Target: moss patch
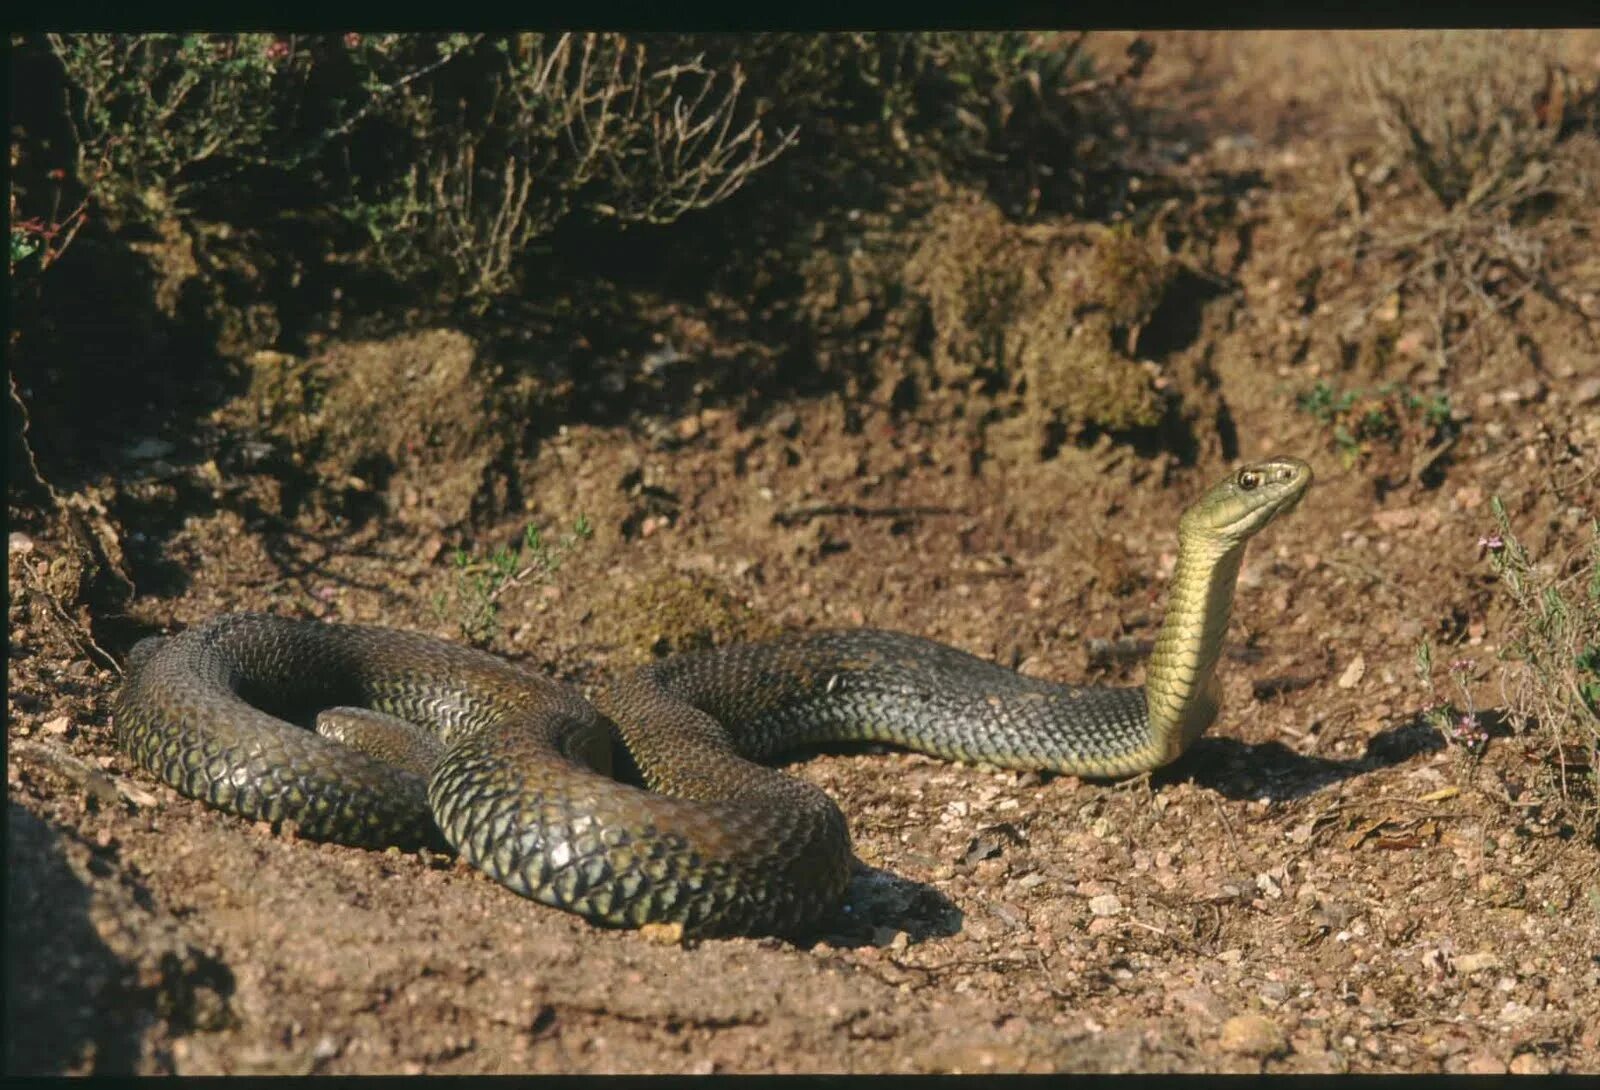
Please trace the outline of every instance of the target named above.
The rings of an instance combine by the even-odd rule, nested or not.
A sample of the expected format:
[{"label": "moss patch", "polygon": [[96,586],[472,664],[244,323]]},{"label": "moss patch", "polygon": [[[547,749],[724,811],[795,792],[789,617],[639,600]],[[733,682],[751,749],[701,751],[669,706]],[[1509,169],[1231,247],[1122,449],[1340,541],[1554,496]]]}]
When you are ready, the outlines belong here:
[{"label": "moss patch", "polygon": [[775,623],[758,615],[715,578],[697,573],[674,573],[634,586],[622,594],[616,608],[620,639],[639,660],[768,638],[780,631]]}]

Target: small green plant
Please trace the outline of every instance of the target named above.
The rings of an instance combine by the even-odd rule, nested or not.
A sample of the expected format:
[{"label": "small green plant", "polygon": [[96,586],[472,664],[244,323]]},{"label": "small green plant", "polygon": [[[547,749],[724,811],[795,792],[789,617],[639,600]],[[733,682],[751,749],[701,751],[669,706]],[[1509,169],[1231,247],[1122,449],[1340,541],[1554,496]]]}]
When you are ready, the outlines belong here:
[{"label": "small green plant", "polygon": [[1592,833],[1600,831],[1600,519],[1591,520],[1591,540],[1586,555],[1564,566],[1536,565],[1514,533],[1500,497],[1490,500],[1496,528],[1480,542],[1510,601],[1512,621],[1501,655],[1505,664],[1502,679],[1512,729],[1535,742],[1541,759],[1568,819]]},{"label": "small green plant", "polygon": [[[547,540],[537,526],[530,523],[525,529],[521,540],[515,548],[501,547],[485,558],[477,558],[465,549],[457,549],[451,558],[455,573],[456,621],[463,636],[473,644],[487,644],[497,632],[499,621],[499,601],[507,590],[530,580],[547,581],[558,571],[565,559],[593,534],[593,528],[587,517],[581,514],[574,522],[572,529],[552,542]],[[442,591],[434,599],[435,613],[443,618],[449,615],[446,593]]]},{"label": "small green plant", "polygon": [[[32,258],[37,256],[37,272],[46,270],[59,258],[88,220],[87,202],[83,201],[64,216],[60,214],[60,192],[56,193],[56,205],[48,218],[22,217],[17,192],[15,187],[10,195],[9,270],[13,276]],[[61,171],[52,171],[51,180],[59,184]]]},{"label": "small green plant", "polygon": [[1347,466],[1352,465],[1372,453],[1375,443],[1381,441],[1396,449],[1409,438],[1425,447],[1432,447],[1451,440],[1458,430],[1448,395],[1443,393],[1422,395],[1393,382],[1362,390],[1339,390],[1325,380],[1319,380],[1313,387],[1297,396],[1297,407],[1331,429],[1334,442]]},{"label": "small green plant", "polygon": [[1433,649],[1431,641],[1425,637],[1417,647],[1415,658],[1416,673],[1429,700],[1423,714],[1424,718],[1449,744],[1458,746],[1475,758],[1483,754],[1489,737],[1480,720],[1468,686],[1476,667],[1470,659],[1458,658],[1450,662],[1449,675],[1460,701],[1456,704],[1439,698],[1433,677],[1434,672]]}]

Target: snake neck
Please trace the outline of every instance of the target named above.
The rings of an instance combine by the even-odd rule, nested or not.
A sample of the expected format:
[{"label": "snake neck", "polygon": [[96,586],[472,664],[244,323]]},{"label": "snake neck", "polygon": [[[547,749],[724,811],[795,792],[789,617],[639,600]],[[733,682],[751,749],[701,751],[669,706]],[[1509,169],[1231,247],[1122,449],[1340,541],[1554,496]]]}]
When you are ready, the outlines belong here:
[{"label": "snake neck", "polygon": [[1211,725],[1217,714],[1220,695],[1214,672],[1228,624],[1244,547],[1243,542],[1231,547],[1204,540],[1182,541],[1173,575],[1168,607],[1149,662],[1145,691],[1156,766],[1171,761]]}]

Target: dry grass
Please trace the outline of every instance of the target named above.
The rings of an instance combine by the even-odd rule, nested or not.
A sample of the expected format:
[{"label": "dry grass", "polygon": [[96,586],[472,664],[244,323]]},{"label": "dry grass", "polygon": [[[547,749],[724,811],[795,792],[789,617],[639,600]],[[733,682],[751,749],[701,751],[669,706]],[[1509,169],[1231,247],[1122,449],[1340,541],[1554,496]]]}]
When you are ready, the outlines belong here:
[{"label": "dry grass", "polygon": [[770,138],[758,120],[738,121],[746,79],[737,63],[719,71],[696,57],[677,63],[656,62],[643,45],[617,34],[520,34],[511,43],[490,43],[477,49],[503,47],[504,61],[486,80],[488,103],[477,104],[421,83],[396,84],[394,113],[416,144],[416,157],[387,202],[366,211],[380,261],[406,271],[442,270],[448,287],[466,298],[485,299],[516,287],[515,266],[534,242],[575,209],[623,223],[665,224],[726,199],[793,142],[793,131]]},{"label": "dry grass", "polygon": [[1551,562],[1536,562],[1513,533],[1503,505],[1497,497],[1492,503],[1497,529],[1484,543],[1512,607],[1512,622],[1505,645],[1501,684],[1513,730],[1534,742],[1533,753],[1566,818],[1589,836],[1600,835],[1600,519],[1591,518],[1589,546],[1581,553]]},{"label": "dry grass", "polygon": [[1593,243],[1600,171],[1595,94],[1560,63],[1561,39],[1548,32],[1448,31],[1385,37],[1353,57],[1354,89],[1376,132],[1375,158],[1356,172],[1357,257],[1384,270],[1371,297],[1373,311],[1398,293],[1409,308],[1429,315],[1440,364],[1472,333],[1502,330],[1501,322],[1534,290],[1566,306],[1577,306],[1562,283],[1561,270]]}]

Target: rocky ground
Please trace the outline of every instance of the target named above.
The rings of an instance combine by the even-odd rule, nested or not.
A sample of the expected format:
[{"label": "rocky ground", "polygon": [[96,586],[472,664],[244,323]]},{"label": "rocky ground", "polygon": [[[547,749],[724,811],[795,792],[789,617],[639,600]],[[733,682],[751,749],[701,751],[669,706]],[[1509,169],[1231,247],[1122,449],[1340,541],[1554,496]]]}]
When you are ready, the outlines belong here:
[{"label": "rocky ground", "polygon": [[[1320,338],[1338,323],[1305,297],[1306,204],[1341,114],[1317,107],[1307,37],[1203,43],[1214,84],[1188,87],[1214,136],[1201,165],[1258,175],[1230,291],[1208,299],[1191,337],[1161,364],[1196,409],[1188,455],[1098,440],[1027,458],[994,457],[997,432],[966,427],[935,400],[909,412],[880,390],[844,382],[800,395],[674,403],[666,412],[576,412],[513,456],[487,454],[485,401],[471,384],[502,363],[492,348],[449,328],[331,344],[305,360],[257,356],[253,381],[197,426],[152,412],[147,429],[114,437],[101,471],[53,494],[14,487],[8,571],[7,1067],[13,1070],[227,1073],[1230,1071],[1575,1072],[1600,1070],[1600,854],[1557,807],[1534,740],[1500,724],[1478,758],[1446,739],[1422,714],[1437,699],[1416,679],[1415,648],[1427,636],[1490,724],[1507,704],[1498,661],[1515,621],[1484,553],[1497,495],[1531,554],[1557,564],[1581,554],[1600,504],[1600,311],[1529,301],[1517,338],[1473,369],[1433,371],[1401,348],[1348,369]],[[735,939],[680,946],[591,925],[519,898],[451,858],[324,846],[210,810],[157,784],[116,749],[111,722],[121,663],[136,636],[244,608],[417,629],[486,646],[584,688],[652,653],[788,627],[868,625],[918,632],[1043,677],[1137,684],[1174,560],[1176,513],[1234,462],[1277,451],[1309,458],[1319,476],[1306,503],[1253,544],[1240,579],[1218,725],[1172,767],[1123,783],[1001,772],[880,749],[797,755],[787,769],[833,795],[850,819],[859,868],[844,906],[807,942]],[[1352,452],[1298,398],[1321,380],[1373,389],[1388,381],[1448,395],[1453,437],[1417,425]],[[393,413],[395,436],[362,433],[306,462],[263,406],[262,382],[299,372],[338,375],[347,418]],[[531,521],[560,562],[506,583],[490,611],[478,583]],[[390,442],[392,473],[370,480],[352,456],[332,503],[327,459]],[[82,604],[124,578],[134,586],[118,616]],[[563,538],[581,513],[593,536]]]}]

